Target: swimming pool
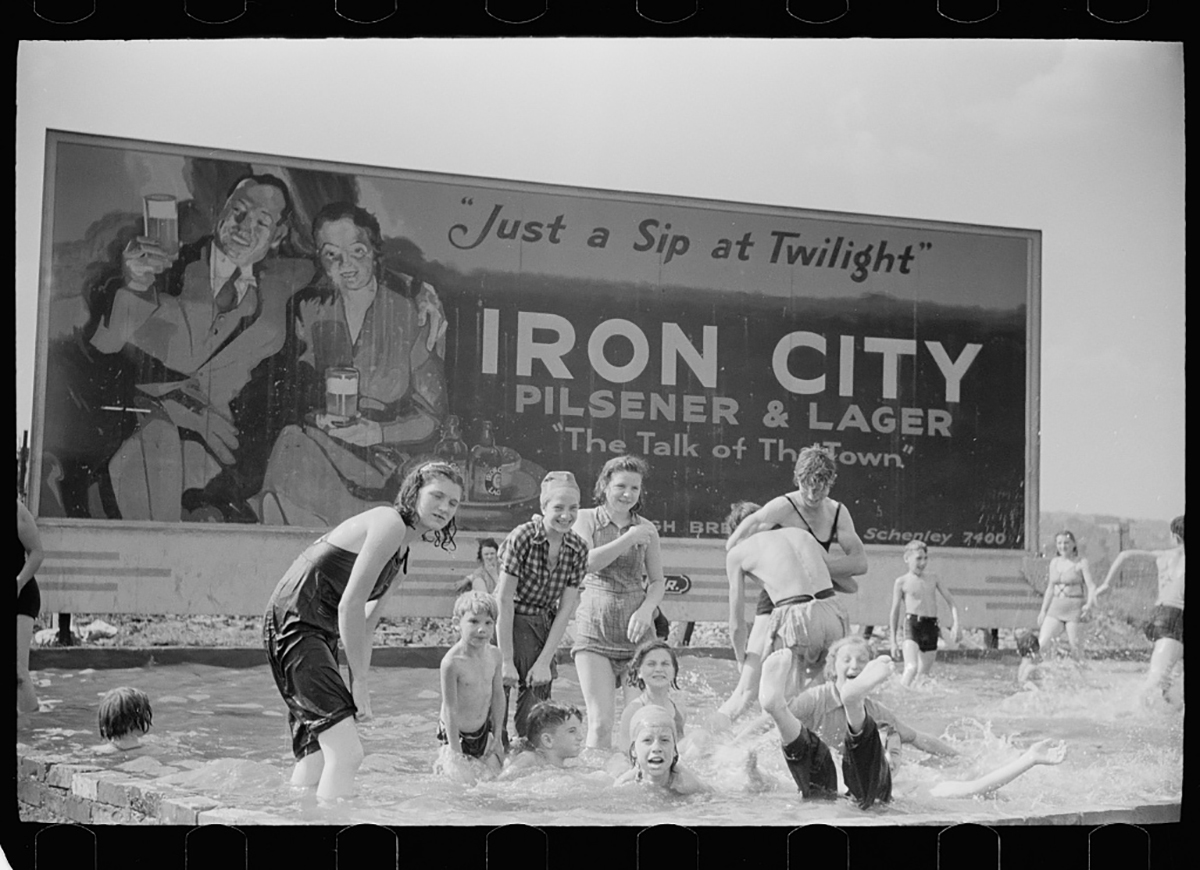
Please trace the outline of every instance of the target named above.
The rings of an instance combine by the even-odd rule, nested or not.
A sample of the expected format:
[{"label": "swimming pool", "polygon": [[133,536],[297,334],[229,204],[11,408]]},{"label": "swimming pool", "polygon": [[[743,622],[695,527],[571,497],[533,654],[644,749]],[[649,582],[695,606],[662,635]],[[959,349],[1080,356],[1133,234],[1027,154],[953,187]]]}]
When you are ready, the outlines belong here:
[{"label": "swimming pool", "polygon": [[[46,712],[20,719],[17,755],[27,759],[25,770],[53,767],[94,777],[83,785],[108,776],[138,780],[146,792],[191,796],[190,806],[206,808],[211,820],[226,819],[215,808],[236,810],[243,822],[412,825],[646,825],[648,820],[683,825],[797,825],[822,821],[839,825],[909,825],[941,820],[1000,822],[1098,810],[1158,806],[1178,809],[1182,791],[1183,705],[1146,708],[1136,700],[1146,663],[1098,660],[1078,667],[1068,662],[1050,664],[1042,691],[1019,690],[1014,683],[1016,659],[940,661],[931,682],[912,691],[891,680],[876,696],[912,727],[944,737],[965,754],[947,764],[906,747],[892,804],[863,813],[847,802],[803,802],[785,768],[773,726],[747,736],[734,746],[728,737],[706,735],[697,728],[732,688],[737,672],[732,661],[687,654],[681,658],[680,683],[693,739],[683,758],[717,793],[683,798],[609,787],[617,762],[602,753],[585,753],[570,772],[545,771],[510,781],[459,779],[434,773],[439,697],[436,668],[376,667],[372,675],[374,723],[360,729],[366,755],[356,797],[332,808],[318,806],[311,792],[296,791],[287,782],[292,762],[284,709],[266,665],[242,668],[184,664],[126,669],[44,669],[33,674]],[[133,755],[97,755],[96,704],[102,692],[119,685],[135,685],[151,695],[155,722],[144,749]],[[922,788],[944,778],[967,779],[1014,758],[1034,738],[1064,738],[1070,748],[1061,766],[1034,768],[989,799],[932,799]],[[747,750],[753,750],[772,790],[749,794],[743,766]],[[555,685],[555,697],[584,706],[573,666],[565,664]],[[1175,695],[1182,694],[1182,677],[1177,677]]]}]

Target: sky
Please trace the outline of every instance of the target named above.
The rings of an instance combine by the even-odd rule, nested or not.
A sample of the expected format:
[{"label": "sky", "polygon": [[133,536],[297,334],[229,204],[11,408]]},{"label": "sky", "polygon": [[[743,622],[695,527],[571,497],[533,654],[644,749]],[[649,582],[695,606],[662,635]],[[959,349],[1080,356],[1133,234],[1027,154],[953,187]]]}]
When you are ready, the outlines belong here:
[{"label": "sky", "polygon": [[823,210],[1042,230],[1040,508],[1164,520],[1184,512],[1184,156],[1182,44],[1136,42],[927,40],[554,39],[550,40],[290,40],[21,43],[17,62],[16,436],[31,428],[45,136],[52,129],[348,163]]}]

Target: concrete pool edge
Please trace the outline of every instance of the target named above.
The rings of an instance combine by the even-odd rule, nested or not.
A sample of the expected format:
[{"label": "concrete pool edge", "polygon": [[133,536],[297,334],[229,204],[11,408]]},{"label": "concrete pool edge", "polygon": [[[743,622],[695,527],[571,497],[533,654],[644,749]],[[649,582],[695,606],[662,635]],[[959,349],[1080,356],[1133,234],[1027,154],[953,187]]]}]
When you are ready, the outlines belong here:
[{"label": "concrete pool edge", "polygon": [[[65,670],[138,668],[156,665],[198,664],[232,668],[248,668],[267,664],[265,652],[261,647],[202,647],[198,646],[112,647],[73,646],[33,648],[30,652],[30,670],[57,669]],[[373,667],[437,668],[448,648],[443,646],[398,646],[374,648],[371,663]],[[1018,661],[1016,650],[939,650],[939,661]],[[733,651],[727,647],[681,647],[676,650],[680,655],[733,660]],[[1148,651],[1138,650],[1101,651],[1091,658],[1097,660],[1149,661]],[[560,649],[556,657],[558,664],[571,664],[570,650]]]},{"label": "concrete pool edge", "polygon": [[[158,785],[153,779],[133,773],[63,759],[53,754],[22,751],[17,756],[17,804],[79,824],[248,825],[299,825],[308,823],[260,811],[224,806],[211,797],[185,790]],[[988,826],[1036,825],[1047,826],[1076,825],[1097,826],[1120,823],[1140,825],[1177,823],[1181,821],[1181,802],[1163,802],[1124,807],[1099,807],[1040,815],[1021,814],[997,817],[978,813],[966,813],[950,817],[905,815],[883,824],[946,827],[967,823]],[[861,819],[837,818],[835,827],[880,826],[881,817],[865,813]]]}]

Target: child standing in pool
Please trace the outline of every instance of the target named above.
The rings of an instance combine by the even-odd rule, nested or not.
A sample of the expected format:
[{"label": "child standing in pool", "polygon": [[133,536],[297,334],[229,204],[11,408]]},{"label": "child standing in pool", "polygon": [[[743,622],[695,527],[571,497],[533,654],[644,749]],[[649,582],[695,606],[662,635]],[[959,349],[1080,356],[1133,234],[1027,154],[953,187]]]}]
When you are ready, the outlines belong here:
[{"label": "child standing in pool", "polygon": [[443,657],[440,668],[442,703],[438,739],[449,747],[449,752],[483,760],[494,773],[501,770],[503,749],[498,737],[503,731],[505,706],[499,649],[491,645],[498,609],[494,598],[487,593],[473,590],[459,595],[454,608],[454,617],[458,623],[461,638]]},{"label": "child standing in pool", "polygon": [[956,642],[959,637],[959,623],[956,605],[952,596],[936,577],[927,577],[928,553],[927,545],[921,540],[912,540],[905,546],[904,559],[909,570],[895,581],[890,622],[892,655],[896,656],[900,631],[900,616],[902,608],[906,614],[907,634],[903,647],[905,668],[901,684],[908,686],[931,671],[937,655],[937,644],[940,634],[937,615],[937,594],[941,595],[950,607],[953,621],[951,632]]},{"label": "child standing in pool", "polygon": [[[648,464],[639,456],[621,455],[607,461],[600,472],[593,492],[598,507],[580,510],[574,529],[589,546],[588,566],[575,622],[575,641],[571,649],[587,708],[589,748],[611,749],[617,692],[637,645],[652,635],[655,609],[663,597],[665,586],[659,537],[655,526],[640,513]],[[625,700],[630,700],[633,692],[626,686]]]},{"label": "child standing in pool", "polygon": [[1170,686],[1173,670],[1183,656],[1184,577],[1185,571],[1184,516],[1180,515],[1172,520],[1170,527],[1174,547],[1166,550],[1127,550],[1120,553],[1114,561],[1101,585],[1095,592],[1096,598],[1105,591],[1124,562],[1131,558],[1149,557],[1156,561],[1158,572],[1158,594],[1154,611],[1146,627],[1146,635],[1154,644],[1147,681],[1147,691],[1160,690],[1165,699]]},{"label": "child standing in pool", "polygon": [[511,531],[500,547],[500,576],[496,591],[499,608],[498,636],[506,698],[514,684],[518,689],[515,717],[517,735],[526,737],[530,712],[536,702],[549,699],[557,668],[554,656],[579,599],[579,587],[587,568],[588,546],[572,529],[579,510],[580,491],[572,473],[564,471],[549,471],[541,483],[541,515]]},{"label": "child standing in pool", "polygon": [[585,732],[582,713],[574,705],[548,700],[534,704],[528,715],[526,736],[515,745],[516,753],[503,774],[504,778],[541,767],[564,768],[566,760],[577,756],[583,751]]},{"label": "child standing in pool", "polygon": [[[463,480],[454,465],[428,461],[406,475],[393,505],[374,507],[345,520],[305,550],[274,589],[264,617],[264,642],[275,683],[286,703],[296,765],[290,782],[298,786],[316,786],[317,798],[328,800],[349,795],[364,754],[356,724],[372,720],[368,685],[372,635],[395,586],[395,578],[406,565],[410,543],[429,534],[435,545],[451,550],[456,529],[453,520],[463,492]],[[351,679],[348,687],[338,667],[338,641],[343,645]]]},{"label": "child standing in pool", "polygon": [[641,708],[633,715],[630,724],[632,742],[628,752],[632,769],[618,777],[614,784],[618,786],[639,783],[668,790],[683,795],[712,791],[709,787],[680,765],[674,715],[661,707],[652,705]]},{"label": "child standing in pool", "polygon": [[640,710],[648,706],[659,706],[671,713],[675,724],[676,736],[682,739],[686,716],[670,696],[670,688],[678,689],[678,659],[669,645],[664,641],[656,638],[639,645],[630,663],[628,678],[631,684],[641,690],[641,694],[629,702],[624,709],[619,728],[617,749],[623,754],[627,754],[631,740],[630,728],[633,716]]},{"label": "child standing in pool", "polygon": [[1081,621],[1093,604],[1097,593],[1087,559],[1080,556],[1074,533],[1064,530],[1056,536],[1056,557],[1049,563],[1047,587],[1037,622],[1040,629],[1039,646],[1042,650],[1065,628],[1073,655],[1078,656],[1081,652],[1079,632]]}]

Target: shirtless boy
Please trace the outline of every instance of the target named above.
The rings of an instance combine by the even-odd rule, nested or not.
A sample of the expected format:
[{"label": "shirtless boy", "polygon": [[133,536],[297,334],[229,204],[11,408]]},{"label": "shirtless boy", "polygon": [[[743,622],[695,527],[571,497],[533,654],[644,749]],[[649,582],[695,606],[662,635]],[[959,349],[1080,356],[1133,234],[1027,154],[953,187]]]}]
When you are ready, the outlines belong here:
[{"label": "shirtless boy", "polygon": [[[765,641],[765,653],[786,648],[792,650],[799,677],[798,690],[803,688],[809,674],[821,674],[828,646],[849,633],[848,617],[835,592],[823,549],[810,532],[794,527],[752,532],[727,552],[726,566],[729,583],[729,615],[730,634],[738,661],[744,662],[746,630],[743,617],[745,581],[748,576],[758,582],[774,604]],[[758,510],[758,504],[741,502],[734,505],[728,520],[731,526]]]},{"label": "shirtless boy", "polygon": [[953,621],[951,632],[956,642],[960,636],[957,608],[953,598],[937,578],[924,576],[929,559],[925,541],[911,540],[905,548],[904,559],[909,570],[895,581],[890,622],[892,656],[897,655],[900,632],[900,616],[902,608],[907,616],[907,635],[903,644],[905,668],[901,683],[906,686],[912,685],[915,679],[930,672],[937,655],[937,642],[940,635],[937,616],[937,594],[941,594],[951,609]]},{"label": "shirtless boy", "polygon": [[1172,674],[1176,664],[1183,659],[1184,576],[1185,572],[1184,515],[1172,519],[1170,528],[1175,546],[1165,550],[1127,550],[1120,553],[1112,564],[1102,584],[1095,592],[1096,598],[1107,589],[1113,578],[1127,559],[1135,557],[1149,557],[1155,559],[1158,570],[1158,595],[1155,608],[1146,629],[1146,635],[1154,644],[1147,681],[1148,692],[1158,687],[1165,698],[1170,687]]},{"label": "shirtless boy", "polygon": [[454,616],[458,623],[461,639],[446,652],[440,666],[442,699],[441,718],[437,739],[449,746],[451,752],[482,760],[496,773],[501,769],[503,748],[497,737],[504,729],[505,704],[500,651],[491,642],[497,616],[496,600],[490,595],[474,590],[461,594],[455,603]]},{"label": "shirtless boy", "polygon": [[[829,494],[837,475],[837,463],[824,447],[814,445],[800,450],[794,468],[793,479],[797,490],[772,499],[739,521],[726,543],[726,551],[731,550],[754,531],[782,526],[803,529],[810,532],[824,551],[824,558],[836,592],[850,595],[858,591],[854,576],[866,574],[868,567],[865,548],[845,504],[835,501]],[[774,604],[765,590],[760,597],[746,648],[745,662],[735,692],[720,708],[719,716],[726,721],[737,718],[757,696],[762,659],[766,652],[765,641]],[[830,550],[834,543],[839,545],[841,556]]]}]

